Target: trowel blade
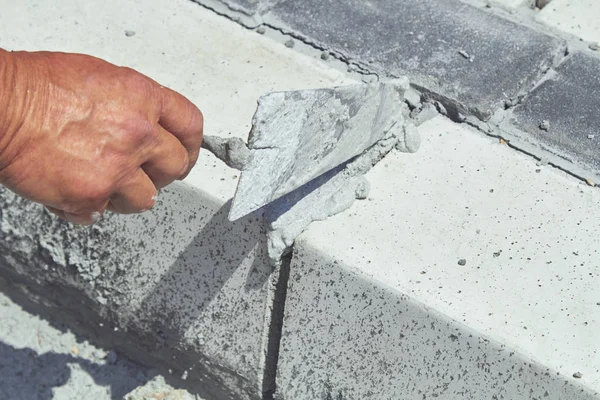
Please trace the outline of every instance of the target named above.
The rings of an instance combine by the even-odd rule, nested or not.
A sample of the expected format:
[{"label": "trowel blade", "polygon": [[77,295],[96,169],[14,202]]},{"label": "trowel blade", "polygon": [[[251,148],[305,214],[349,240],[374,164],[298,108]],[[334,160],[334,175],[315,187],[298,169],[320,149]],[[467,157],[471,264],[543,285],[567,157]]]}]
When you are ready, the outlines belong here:
[{"label": "trowel blade", "polygon": [[403,88],[396,82],[388,83],[360,84],[334,88],[270,93],[259,99],[248,141],[250,156],[242,171],[229,215],[231,221],[242,217],[285,195],[361,153],[379,140],[396,124],[402,121]]}]

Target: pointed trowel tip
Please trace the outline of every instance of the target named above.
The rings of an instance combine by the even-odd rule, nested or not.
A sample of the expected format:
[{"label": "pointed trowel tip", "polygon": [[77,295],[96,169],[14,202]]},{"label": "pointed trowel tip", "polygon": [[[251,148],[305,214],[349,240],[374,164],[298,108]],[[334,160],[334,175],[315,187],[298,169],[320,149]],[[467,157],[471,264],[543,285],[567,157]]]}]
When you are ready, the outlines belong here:
[{"label": "pointed trowel tip", "polygon": [[235,206],[235,196],[234,199],[232,203],[232,205],[228,214],[228,221],[233,222],[247,215],[247,213],[242,212],[236,207]]}]

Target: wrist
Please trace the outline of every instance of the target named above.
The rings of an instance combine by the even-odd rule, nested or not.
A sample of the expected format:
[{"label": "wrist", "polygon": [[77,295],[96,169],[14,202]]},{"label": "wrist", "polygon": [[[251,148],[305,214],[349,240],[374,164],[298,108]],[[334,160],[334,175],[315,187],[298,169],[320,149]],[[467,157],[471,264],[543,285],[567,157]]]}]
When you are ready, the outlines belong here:
[{"label": "wrist", "polygon": [[0,154],[5,147],[5,140],[7,142],[12,123],[12,114],[14,114],[14,105],[12,101],[16,84],[16,70],[14,57],[10,52],[0,49]]},{"label": "wrist", "polygon": [[18,154],[24,143],[19,133],[28,117],[28,113],[35,96],[34,86],[38,80],[37,75],[32,69],[26,59],[28,52],[10,52],[0,49],[0,184],[5,181],[4,171]]}]

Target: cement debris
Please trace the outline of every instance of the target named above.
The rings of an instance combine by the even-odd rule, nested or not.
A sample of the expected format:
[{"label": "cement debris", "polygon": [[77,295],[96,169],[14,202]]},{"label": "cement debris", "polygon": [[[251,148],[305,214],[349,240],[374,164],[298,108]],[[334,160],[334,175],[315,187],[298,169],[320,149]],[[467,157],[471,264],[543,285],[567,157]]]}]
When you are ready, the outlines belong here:
[{"label": "cement debris", "polygon": [[149,381],[144,385],[137,388],[125,396],[123,400],[203,400],[198,397],[191,394],[184,390],[174,388],[166,383],[162,376],[158,376]]},{"label": "cement debris", "polygon": [[211,136],[205,135],[203,139],[202,147],[210,152],[230,167],[235,169],[240,170],[246,165],[250,156],[250,152],[244,142],[239,138],[223,138],[215,136]]}]

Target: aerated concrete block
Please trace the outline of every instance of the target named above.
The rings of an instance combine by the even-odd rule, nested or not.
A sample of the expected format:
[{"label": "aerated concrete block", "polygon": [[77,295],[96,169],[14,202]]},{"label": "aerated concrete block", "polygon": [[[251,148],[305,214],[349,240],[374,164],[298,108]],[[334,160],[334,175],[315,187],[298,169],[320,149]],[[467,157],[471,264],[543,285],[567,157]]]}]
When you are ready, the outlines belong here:
[{"label": "aerated concrete block", "polygon": [[467,399],[556,400],[597,400],[598,398],[547,368],[498,343],[486,339],[476,332],[398,291],[374,281],[351,267],[311,248],[310,244],[300,240],[296,245],[291,268],[278,373],[279,398],[288,400],[331,399],[349,400],[384,399],[418,400],[433,398],[443,400]]},{"label": "aerated concrete block", "polygon": [[267,289],[271,271],[266,256],[265,232],[261,221],[249,218],[232,223],[228,221],[229,202],[221,206],[203,193],[184,184],[176,184],[161,192],[156,209],[138,216],[109,216],[96,225],[89,227],[75,227],[57,219],[40,206],[21,199],[7,190],[0,190],[0,274],[25,288],[44,303],[60,308],[65,316],[72,315],[78,323],[93,331],[99,331],[104,338],[130,356],[171,369],[178,376],[187,375],[188,382],[199,387],[200,393],[210,398],[260,399],[263,368],[261,359]]},{"label": "aerated concrete block", "polygon": [[390,153],[366,174],[371,186],[369,198],[322,222],[315,222],[297,239],[291,266],[279,361],[278,386],[285,399],[433,399],[579,399],[600,399],[600,356],[597,335],[600,325],[598,258],[599,252],[600,191],[552,168],[536,165],[536,161],[473,129],[438,117],[420,126],[423,144],[415,154]]}]

